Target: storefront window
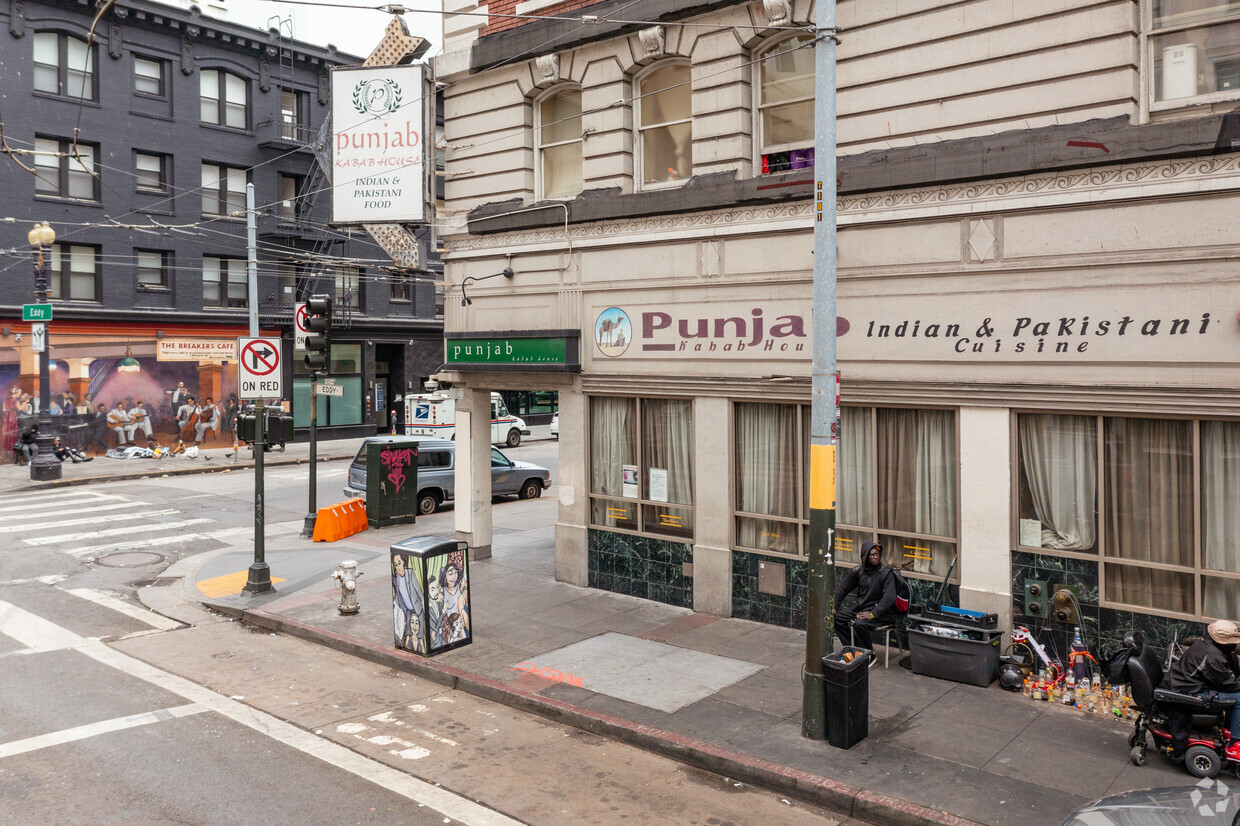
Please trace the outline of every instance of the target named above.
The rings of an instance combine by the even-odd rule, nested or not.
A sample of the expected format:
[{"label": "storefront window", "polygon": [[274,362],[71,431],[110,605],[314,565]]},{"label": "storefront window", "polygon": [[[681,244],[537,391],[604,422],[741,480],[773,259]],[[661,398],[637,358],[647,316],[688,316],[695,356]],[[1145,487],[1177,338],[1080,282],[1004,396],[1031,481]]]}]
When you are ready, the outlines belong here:
[{"label": "storefront window", "polygon": [[1240,610],[1240,512],[1240,424],[1225,422],[1023,414],[1018,419],[1019,479],[1019,546],[1046,553],[1095,554],[1101,546],[1102,602],[1195,617],[1235,617]]},{"label": "storefront window", "polygon": [[807,519],[803,492],[802,456],[806,455],[807,443],[803,436],[802,417],[808,418],[808,407],[789,404],[737,403],[734,408],[734,439],[736,483],[736,543],[738,547],[789,554],[804,554],[800,539]]},{"label": "storefront window", "polygon": [[[331,353],[330,375],[338,385],[344,387],[344,396],[320,396],[317,412],[319,426],[342,426],[363,424],[364,416],[364,378],[361,374],[362,368],[362,347],[357,344],[338,344],[332,346]],[[295,427],[308,427],[310,423],[310,375],[299,355],[293,362],[294,367],[293,410]]]},{"label": "storefront window", "polygon": [[689,539],[693,538],[693,425],[691,401],[594,397],[590,402],[591,523],[598,526]]}]

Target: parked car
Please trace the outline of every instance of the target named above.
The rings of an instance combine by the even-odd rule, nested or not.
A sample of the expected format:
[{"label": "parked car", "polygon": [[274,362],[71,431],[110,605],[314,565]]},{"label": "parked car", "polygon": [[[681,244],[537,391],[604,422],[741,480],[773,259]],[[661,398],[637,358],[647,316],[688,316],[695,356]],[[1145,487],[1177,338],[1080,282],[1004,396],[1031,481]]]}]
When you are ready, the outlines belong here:
[{"label": "parked car", "polygon": [[550,433],[552,437],[558,440],[558,423],[559,415],[557,410],[553,415],[550,425]]},{"label": "parked car", "polygon": [[[441,439],[427,437],[418,439],[417,508],[420,515],[433,514],[441,504],[454,500],[455,442]],[[491,447],[492,495],[514,495],[521,499],[538,498],[551,483],[549,470],[531,463],[511,460],[495,447]],[[368,444],[396,441],[407,442],[409,437],[376,436],[365,438],[349,468],[347,481],[343,491],[346,496],[365,498],[367,479],[366,455]]]},{"label": "parked car", "polygon": [[1201,781],[1193,785],[1129,791],[1105,797],[1078,809],[1067,818],[1063,826],[1183,826],[1218,823],[1222,826],[1235,826],[1240,820],[1240,790],[1232,788],[1229,783],[1217,779]]}]

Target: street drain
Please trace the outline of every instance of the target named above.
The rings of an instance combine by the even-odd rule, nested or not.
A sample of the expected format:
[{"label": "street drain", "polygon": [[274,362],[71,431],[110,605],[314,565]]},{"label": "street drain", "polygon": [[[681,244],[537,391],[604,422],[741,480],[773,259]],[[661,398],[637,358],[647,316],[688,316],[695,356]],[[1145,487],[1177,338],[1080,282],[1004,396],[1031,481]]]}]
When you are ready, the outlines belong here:
[{"label": "street drain", "polygon": [[165,557],[160,554],[152,552],[120,552],[102,556],[96,559],[96,563],[107,567],[124,568],[139,567],[164,561]]}]

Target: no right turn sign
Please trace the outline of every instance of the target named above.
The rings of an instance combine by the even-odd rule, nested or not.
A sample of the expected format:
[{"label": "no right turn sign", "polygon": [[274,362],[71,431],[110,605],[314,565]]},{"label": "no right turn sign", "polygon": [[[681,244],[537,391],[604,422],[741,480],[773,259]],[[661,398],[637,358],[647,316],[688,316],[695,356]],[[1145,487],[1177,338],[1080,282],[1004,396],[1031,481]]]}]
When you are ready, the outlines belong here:
[{"label": "no right turn sign", "polygon": [[281,362],[281,338],[238,338],[238,382],[240,398],[251,400],[283,397],[283,390]]}]

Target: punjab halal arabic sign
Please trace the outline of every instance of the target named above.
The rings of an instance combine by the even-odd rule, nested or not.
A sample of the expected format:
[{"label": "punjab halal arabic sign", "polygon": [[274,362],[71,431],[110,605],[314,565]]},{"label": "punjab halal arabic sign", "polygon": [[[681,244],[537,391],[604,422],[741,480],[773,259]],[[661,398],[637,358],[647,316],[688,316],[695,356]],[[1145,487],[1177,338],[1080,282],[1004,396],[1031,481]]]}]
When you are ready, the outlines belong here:
[{"label": "punjab halal arabic sign", "polygon": [[393,67],[332,69],[332,211],[334,224],[417,222],[424,220],[425,178],[423,127],[425,117],[423,67],[419,65]]}]

